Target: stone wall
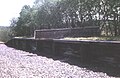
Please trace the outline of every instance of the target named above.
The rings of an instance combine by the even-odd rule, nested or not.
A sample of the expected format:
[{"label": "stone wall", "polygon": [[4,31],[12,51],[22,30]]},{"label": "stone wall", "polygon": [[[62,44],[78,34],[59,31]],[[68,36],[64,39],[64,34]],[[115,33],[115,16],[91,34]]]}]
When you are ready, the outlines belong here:
[{"label": "stone wall", "polygon": [[107,63],[105,62],[112,63],[114,65],[120,65],[120,42],[118,41],[80,41],[64,40],[58,39],[56,38],[68,37],[72,37],[89,36],[99,36],[100,34],[99,28],[97,27],[88,27],[86,28],[67,29],[62,29],[44,30],[36,30],[35,33],[35,38],[14,38],[6,43],[6,45],[14,48],[23,50],[38,54],[42,54],[58,56],[69,56],[76,57],[83,61],[89,61],[87,62],[94,61],[99,61],[97,60]]},{"label": "stone wall", "polygon": [[65,57],[67,56],[76,57],[80,59],[82,61],[86,61],[84,62],[89,61],[87,62],[96,61],[101,61],[107,63],[107,62],[112,64],[114,65],[118,65],[119,67],[120,61],[120,42],[118,41],[77,41],[67,40],[51,39],[21,39],[15,38],[5,44],[7,45],[14,48],[23,50],[31,52],[39,55],[43,54],[48,55],[61,56],[65,56]]},{"label": "stone wall", "polygon": [[36,30],[34,34],[35,38],[48,38],[57,39],[67,37],[74,37],[89,36],[100,36],[101,32],[100,34],[100,30],[98,26],[91,26],[91,27],[77,28],[70,28],[56,29],[50,29]]}]

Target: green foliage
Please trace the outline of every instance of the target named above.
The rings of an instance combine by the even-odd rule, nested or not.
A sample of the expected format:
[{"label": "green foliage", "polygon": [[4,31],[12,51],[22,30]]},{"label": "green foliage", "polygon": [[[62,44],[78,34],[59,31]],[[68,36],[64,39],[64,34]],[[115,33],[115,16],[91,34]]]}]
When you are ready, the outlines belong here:
[{"label": "green foliage", "polygon": [[0,41],[6,42],[7,41],[11,39],[11,34],[10,36],[11,32],[10,34],[10,28],[8,27],[0,27]]},{"label": "green foliage", "polygon": [[102,34],[106,36],[116,36],[120,35],[120,0],[35,0],[34,5],[31,7],[28,5],[23,6],[20,13],[20,17],[17,18],[12,20],[11,25],[13,32],[15,36],[33,36],[33,34],[34,30],[39,29],[63,28],[68,28],[72,27],[72,28],[76,27],[93,26],[100,26],[101,31],[102,29]]}]

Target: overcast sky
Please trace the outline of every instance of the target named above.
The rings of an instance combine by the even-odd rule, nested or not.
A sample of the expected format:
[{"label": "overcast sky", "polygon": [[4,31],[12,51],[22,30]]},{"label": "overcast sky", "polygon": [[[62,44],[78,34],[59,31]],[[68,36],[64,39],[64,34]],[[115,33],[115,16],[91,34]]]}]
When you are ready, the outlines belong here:
[{"label": "overcast sky", "polygon": [[31,5],[32,7],[32,5],[35,0],[0,0],[0,26],[9,26],[10,24],[10,20],[14,17],[18,17],[21,10],[22,6],[27,5]]}]

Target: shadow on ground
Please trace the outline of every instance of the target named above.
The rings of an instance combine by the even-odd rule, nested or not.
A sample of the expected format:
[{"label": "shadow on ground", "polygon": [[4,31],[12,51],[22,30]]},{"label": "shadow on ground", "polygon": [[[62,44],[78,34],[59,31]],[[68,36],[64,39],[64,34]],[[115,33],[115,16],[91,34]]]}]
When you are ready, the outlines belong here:
[{"label": "shadow on ground", "polygon": [[85,69],[91,70],[95,72],[101,72],[105,73],[110,76],[115,77],[120,77],[120,67],[114,66],[110,64],[103,62],[98,62],[100,61],[95,62],[94,60],[94,62],[90,62],[89,60],[89,62],[81,61],[80,58],[78,58],[67,56],[68,57],[64,56],[55,56],[54,54],[54,56],[50,54],[45,54],[41,53],[40,55],[40,51],[38,55],[38,53],[35,53],[39,56],[43,56],[48,58],[52,58],[54,60],[58,60],[62,62],[69,63],[70,65],[74,65],[82,68],[87,68]]},{"label": "shadow on ground", "polygon": [[[97,72],[101,72],[105,73],[110,76],[120,78],[120,67],[117,67],[115,64],[115,66],[109,63],[108,63],[97,61],[92,62],[90,61],[85,62],[87,61],[82,61],[80,60],[82,59],[68,56],[63,56],[65,55],[60,56],[56,55],[58,56],[54,55],[50,54],[51,53],[37,52],[31,51],[27,51],[28,52],[36,54],[39,56],[43,56],[48,58],[52,58],[54,60],[58,60],[62,62],[69,63],[70,65],[74,65],[82,68],[85,68],[92,71]],[[27,50],[23,50],[25,51]],[[32,57],[31,55],[30,57]]]}]

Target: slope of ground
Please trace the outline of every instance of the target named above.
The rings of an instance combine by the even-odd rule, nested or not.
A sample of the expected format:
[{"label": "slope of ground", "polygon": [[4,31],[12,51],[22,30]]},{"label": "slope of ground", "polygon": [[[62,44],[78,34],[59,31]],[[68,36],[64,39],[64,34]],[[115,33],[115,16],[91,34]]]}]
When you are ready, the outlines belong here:
[{"label": "slope of ground", "polygon": [[58,60],[56,60],[56,61],[50,58],[47,58],[42,56],[38,56],[35,54],[29,53],[24,51],[13,49],[15,48],[10,48],[3,44],[0,44],[0,77],[3,78],[114,78],[109,76],[105,73],[101,72],[94,72],[90,70],[85,69],[87,68],[83,68],[73,65],[71,65],[67,63],[61,62]]}]

